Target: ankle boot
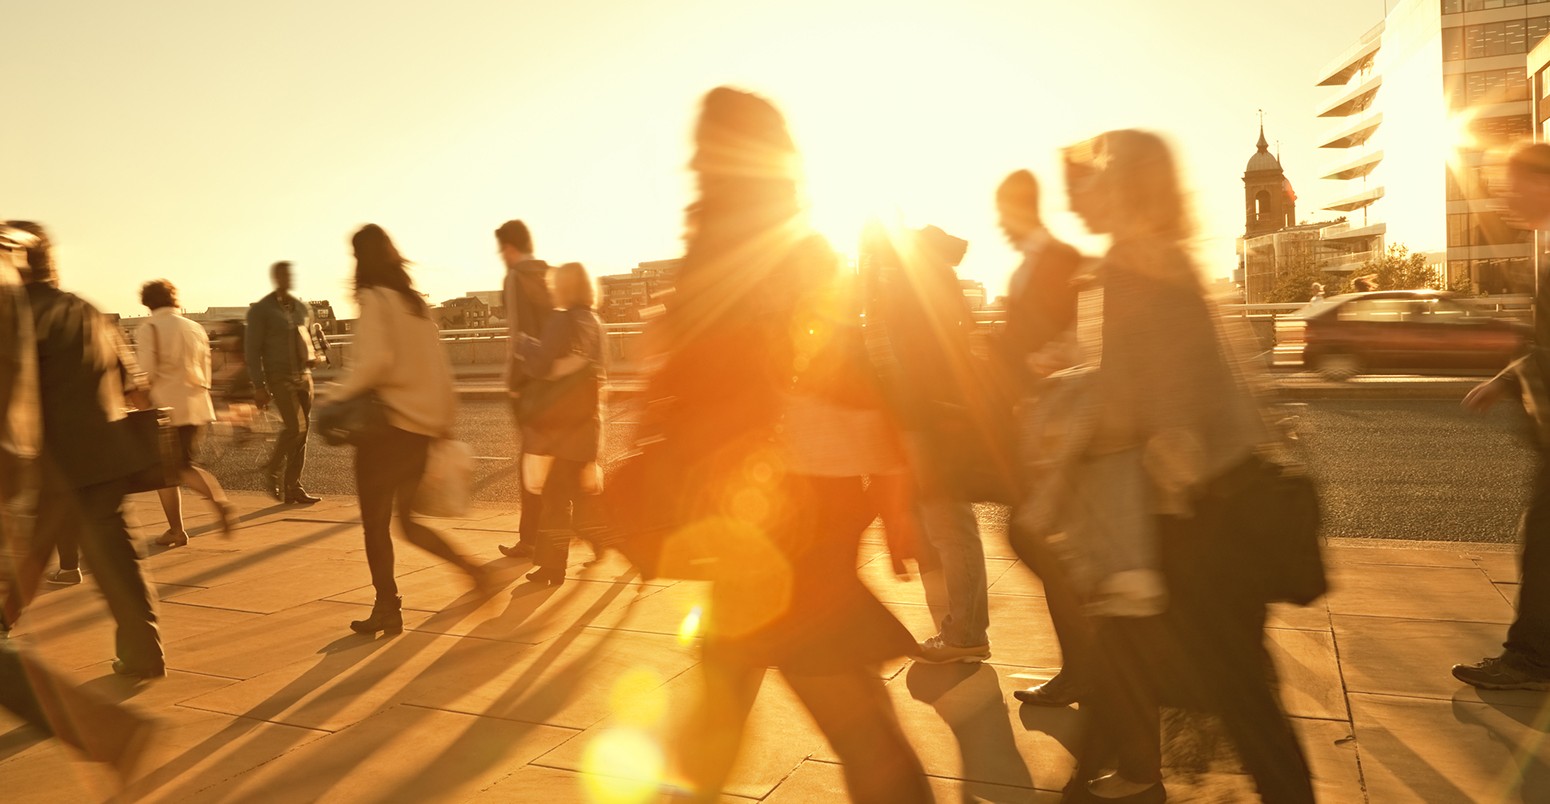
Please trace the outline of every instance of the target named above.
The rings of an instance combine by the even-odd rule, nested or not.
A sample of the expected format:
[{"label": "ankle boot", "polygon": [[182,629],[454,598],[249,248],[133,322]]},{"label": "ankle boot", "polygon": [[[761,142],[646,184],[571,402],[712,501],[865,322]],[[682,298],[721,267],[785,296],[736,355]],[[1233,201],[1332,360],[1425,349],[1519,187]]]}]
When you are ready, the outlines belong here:
[{"label": "ankle boot", "polygon": [[402,634],[403,624],[401,606],[401,596],[394,596],[390,598],[377,598],[370,615],[367,619],[350,622],[351,629],[358,633],[373,634],[380,631],[390,635]]}]

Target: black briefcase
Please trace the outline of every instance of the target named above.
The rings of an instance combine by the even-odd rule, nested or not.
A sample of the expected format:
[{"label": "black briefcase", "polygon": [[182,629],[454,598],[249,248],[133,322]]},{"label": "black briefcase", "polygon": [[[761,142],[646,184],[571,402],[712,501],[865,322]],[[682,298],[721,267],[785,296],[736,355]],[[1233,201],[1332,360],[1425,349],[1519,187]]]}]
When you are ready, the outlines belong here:
[{"label": "black briefcase", "polygon": [[128,494],[178,486],[181,466],[177,433],[165,411],[159,409],[131,410],[119,424],[128,434],[135,454],[143,467],[129,476],[126,490]]}]

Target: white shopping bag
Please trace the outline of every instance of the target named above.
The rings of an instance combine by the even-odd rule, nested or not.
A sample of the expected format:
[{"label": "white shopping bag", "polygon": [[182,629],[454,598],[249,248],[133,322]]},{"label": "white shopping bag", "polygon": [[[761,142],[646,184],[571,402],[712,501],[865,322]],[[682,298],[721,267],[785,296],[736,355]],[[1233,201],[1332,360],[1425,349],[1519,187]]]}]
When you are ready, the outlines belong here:
[{"label": "white shopping bag", "polygon": [[456,517],[466,515],[471,507],[473,492],[474,458],[472,448],[464,442],[451,439],[436,439],[429,447],[426,468],[412,506],[416,512],[432,517]]}]

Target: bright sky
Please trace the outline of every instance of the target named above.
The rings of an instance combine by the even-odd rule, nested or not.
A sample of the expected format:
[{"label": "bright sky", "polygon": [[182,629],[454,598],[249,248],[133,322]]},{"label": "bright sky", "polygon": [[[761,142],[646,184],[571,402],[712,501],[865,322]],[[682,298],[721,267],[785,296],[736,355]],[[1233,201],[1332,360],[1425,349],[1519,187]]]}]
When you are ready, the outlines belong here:
[{"label": "bright sky", "polygon": [[349,234],[366,221],[384,225],[415,265],[416,282],[436,301],[499,286],[502,273],[491,231],[509,217],[528,221],[543,259],[583,261],[597,275],[626,272],[638,262],[679,256],[690,129],[697,98],[724,82],[767,94],[785,111],[807,162],[815,220],[843,251],[854,249],[854,232],[870,213],[940,226],[972,242],[962,270],[998,296],[1017,261],[994,228],[993,189],[1006,172],[1028,166],[1046,180],[1045,212],[1057,234],[1093,250],[1058,189],[1056,148],[1108,128],[1143,127],[1168,133],[1183,152],[1209,274],[1227,275],[1243,224],[1242,171],[1257,138],[1256,109],[1265,108],[1268,137],[1278,140],[1305,219],[1337,191],[1316,178],[1338,154],[1314,148],[1329,124],[1312,111],[1335,91],[1312,86],[1318,69],[1381,19],[1383,0],[923,0],[564,0],[441,0],[268,0],[257,3],[162,0],[152,3],[8,3],[0,65],[11,110],[0,182],[0,218],[31,218],[50,224],[59,247],[62,283],[111,311],[138,316],[137,285],[150,278],[169,277],[189,310],[245,304],[268,292],[267,265],[280,258],[295,261],[301,296],[328,299],[349,315]]}]

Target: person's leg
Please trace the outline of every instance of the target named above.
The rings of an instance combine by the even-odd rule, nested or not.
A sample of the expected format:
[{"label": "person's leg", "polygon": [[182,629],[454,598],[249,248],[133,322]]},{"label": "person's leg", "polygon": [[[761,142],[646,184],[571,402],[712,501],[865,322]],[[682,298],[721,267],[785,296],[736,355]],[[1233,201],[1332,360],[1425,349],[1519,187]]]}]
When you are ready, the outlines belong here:
[{"label": "person's leg", "polygon": [[675,770],[694,801],[717,802],[727,781],[740,749],[748,717],[765,675],[765,668],[748,665],[707,652],[698,670],[703,680],[702,694],[680,726],[675,742],[674,755]]},{"label": "person's leg", "polygon": [[947,592],[948,613],[940,624],[940,636],[947,645],[960,648],[988,646],[988,581],[983,546],[972,506],[969,502],[947,499],[934,499],[921,503],[924,530],[940,561]]},{"label": "person's leg", "polygon": [[1550,456],[1540,455],[1529,506],[1522,523],[1521,580],[1516,618],[1509,628],[1505,645],[1507,651],[1522,662],[1524,668],[1541,677],[1550,677]]},{"label": "person's leg", "polygon": [[282,487],[288,496],[302,493],[301,479],[305,463],[306,451],[314,393],[312,378],[309,374],[297,379],[294,383],[293,392],[296,429],[286,460],[286,464]]},{"label": "person's leg", "polygon": [[857,802],[930,802],[934,800],[919,759],[904,735],[880,677],[870,668],[860,667],[848,672],[820,676],[787,674],[786,678],[840,758],[851,800]]},{"label": "person's leg", "polygon": [[394,454],[393,462],[399,467],[393,490],[400,523],[406,538],[410,543],[457,566],[476,580],[482,579],[482,570],[455,550],[440,533],[417,521],[413,511],[413,502],[425,473],[431,437],[395,429],[390,431]]},{"label": "person's leg", "polygon": [[267,382],[270,392],[270,404],[281,418],[281,427],[276,437],[271,455],[265,466],[266,482],[272,480],[275,487],[265,491],[276,491],[282,499],[289,490],[285,480],[291,473],[287,465],[288,458],[294,454],[298,436],[301,430],[301,409],[296,386],[291,380],[280,378],[269,378]]},{"label": "person's leg", "polygon": [[390,530],[394,490],[396,481],[394,462],[398,459],[386,437],[366,441],[357,447],[355,458],[355,477],[364,535],[365,552],[377,602],[396,600],[398,592],[394,575],[394,550]]},{"label": "person's leg", "polygon": [[157,493],[169,527],[169,535],[186,537],[186,532],[184,527],[181,495],[179,487],[174,487],[158,489]]},{"label": "person's leg", "polygon": [[1043,539],[1028,533],[1018,523],[1014,513],[1009,526],[1009,541],[1014,552],[1027,569],[1035,574],[1043,584],[1047,609],[1061,650],[1063,667],[1052,682],[1019,692],[1016,697],[1029,702],[1065,706],[1079,699],[1081,693],[1088,685],[1087,655],[1093,650],[1093,623],[1084,612],[1077,592],[1059,559],[1048,547]]},{"label": "person's leg", "polygon": [[552,463],[544,483],[541,499],[540,539],[534,562],[545,571],[542,576],[554,581],[563,577],[568,565],[569,547],[576,530],[574,515],[576,502],[581,496],[581,472],[584,466],[581,462],[556,458]]},{"label": "person's leg", "polygon": [[1088,693],[1081,701],[1084,735],[1076,779],[1079,783],[1095,779],[1104,769],[1112,767],[1125,781],[1145,786],[1161,781],[1161,752],[1160,719],[1155,660],[1157,639],[1163,628],[1156,618],[1133,619],[1107,618],[1097,621],[1086,668]]},{"label": "person's leg", "polygon": [[77,497],[86,526],[83,530],[81,547],[117,624],[116,638],[117,656],[129,673],[139,675],[158,675],[166,672],[155,608],[149,587],[140,569],[138,556],[120,510],[124,494],[123,481],[112,481],[78,490]]},{"label": "person's leg", "polygon": [[40,463],[37,507],[31,535],[25,551],[19,559],[4,603],[3,620],[7,627],[14,626],[25,608],[35,597],[49,562],[64,535],[77,533],[83,525],[74,492],[57,472]]}]

